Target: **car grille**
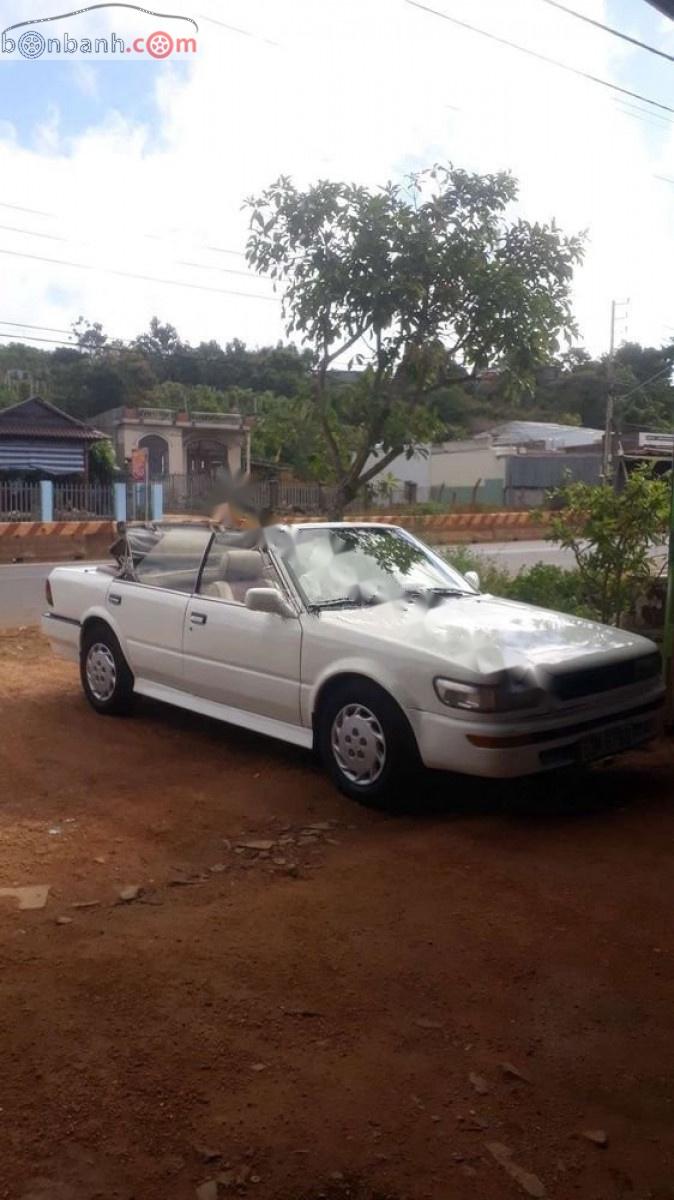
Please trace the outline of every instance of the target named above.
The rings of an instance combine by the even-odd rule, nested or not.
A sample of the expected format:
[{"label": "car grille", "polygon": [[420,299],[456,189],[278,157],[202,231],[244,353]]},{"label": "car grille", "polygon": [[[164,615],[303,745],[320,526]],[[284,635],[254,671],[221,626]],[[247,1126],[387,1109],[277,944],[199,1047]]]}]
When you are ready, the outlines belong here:
[{"label": "car grille", "polygon": [[642,657],[557,674],[551,673],[550,684],[553,694],[562,701],[568,701],[618,688],[629,686],[655,677],[661,672],[661,657],[656,652]]}]

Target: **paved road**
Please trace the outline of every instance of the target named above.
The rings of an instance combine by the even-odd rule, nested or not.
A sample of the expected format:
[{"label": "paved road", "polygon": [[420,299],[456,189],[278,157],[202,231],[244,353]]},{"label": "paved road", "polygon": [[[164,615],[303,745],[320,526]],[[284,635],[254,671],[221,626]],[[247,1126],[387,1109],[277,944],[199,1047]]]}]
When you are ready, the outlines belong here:
[{"label": "paved road", "polygon": [[0,628],[9,628],[37,623],[45,607],[45,581],[49,573],[55,565],[70,565],[51,563],[37,563],[33,564],[18,564],[0,565]]},{"label": "paved road", "polygon": [[564,550],[544,540],[527,542],[499,542],[469,545],[469,549],[484,557],[492,559],[499,567],[514,575],[522,568],[530,567],[538,562],[555,565],[566,569],[573,569],[574,559],[571,551]]},{"label": "paved road", "polygon": [[[44,581],[55,563],[0,565],[0,629],[37,623],[44,608]],[[571,569],[574,564],[573,555],[545,541],[478,543],[469,545],[469,549],[479,555],[492,559],[501,567],[513,575],[523,568],[540,561]],[[652,553],[663,553],[660,547]]]}]

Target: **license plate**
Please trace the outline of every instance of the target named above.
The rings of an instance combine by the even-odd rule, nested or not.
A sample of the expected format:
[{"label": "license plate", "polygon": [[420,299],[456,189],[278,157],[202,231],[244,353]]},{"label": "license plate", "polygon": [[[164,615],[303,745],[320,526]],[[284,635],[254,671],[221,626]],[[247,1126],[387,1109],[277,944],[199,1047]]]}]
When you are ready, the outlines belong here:
[{"label": "license plate", "polygon": [[579,753],[580,761],[584,763],[611,756],[652,738],[657,734],[657,725],[653,718],[645,720],[629,722],[621,725],[611,727],[586,736],[579,744]]}]

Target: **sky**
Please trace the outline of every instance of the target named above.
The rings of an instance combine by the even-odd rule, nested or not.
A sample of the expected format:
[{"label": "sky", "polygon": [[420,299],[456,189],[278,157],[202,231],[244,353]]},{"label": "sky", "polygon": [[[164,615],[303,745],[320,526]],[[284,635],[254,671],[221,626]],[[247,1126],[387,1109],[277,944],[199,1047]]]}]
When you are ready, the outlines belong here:
[{"label": "sky", "polygon": [[[163,60],[144,54],[107,58],[0,58],[0,340],[11,334],[64,340],[77,317],[101,322],[110,336],[127,339],[146,329],[153,314],[173,324],[187,341],[241,339],[253,347],[284,337],[280,306],[269,281],[249,273],[243,255],[247,225],[241,202],[285,173],[304,186],[319,178],[349,179],[375,187],[439,160],[480,172],[510,169],[520,182],[517,212],[530,220],[555,221],[567,234],[587,230],[587,257],[574,282],[574,309],[582,342],[595,354],[608,347],[611,299],[620,301],[615,337],[659,345],[674,336],[673,286],[674,112],[663,111],[518,53],[400,0],[163,0],[162,7],[198,22],[197,53],[174,54]],[[674,65],[592,27],[540,0],[426,0],[433,8],[674,108]],[[642,0],[565,0],[567,5],[674,55],[674,24]],[[116,13],[85,16],[34,28],[67,30],[80,37],[118,27],[150,34],[158,19]],[[68,10],[61,0],[0,0],[0,28]]]}]

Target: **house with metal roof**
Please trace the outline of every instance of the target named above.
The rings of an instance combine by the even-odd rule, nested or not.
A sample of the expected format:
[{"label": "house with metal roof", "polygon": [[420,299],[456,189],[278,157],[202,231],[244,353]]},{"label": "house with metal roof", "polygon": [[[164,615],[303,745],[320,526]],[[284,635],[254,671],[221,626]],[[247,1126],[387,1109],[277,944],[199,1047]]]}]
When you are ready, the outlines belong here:
[{"label": "house with metal roof", "polygon": [[21,474],[34,473],[46,478],[87,473],[89,449],[93,443],[103,439],[107,436],[36,395],[28,399],[0,410],[0,474]]}]

